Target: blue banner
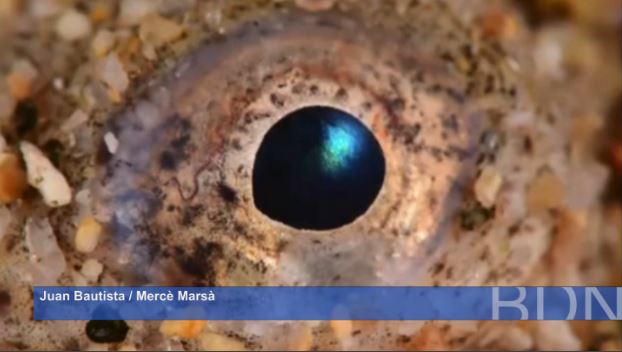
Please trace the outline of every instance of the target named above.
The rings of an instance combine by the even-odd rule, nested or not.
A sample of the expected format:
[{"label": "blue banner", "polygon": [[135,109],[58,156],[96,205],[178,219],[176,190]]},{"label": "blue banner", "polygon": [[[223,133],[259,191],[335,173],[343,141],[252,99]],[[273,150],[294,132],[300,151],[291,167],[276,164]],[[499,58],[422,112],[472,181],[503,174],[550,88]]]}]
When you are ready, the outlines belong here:
[{"label": "blue banner", "polygon": [[65,287],[56,286],[52,287],[34,287],[34,320],[287,320],[622,320],[622,287]]}]

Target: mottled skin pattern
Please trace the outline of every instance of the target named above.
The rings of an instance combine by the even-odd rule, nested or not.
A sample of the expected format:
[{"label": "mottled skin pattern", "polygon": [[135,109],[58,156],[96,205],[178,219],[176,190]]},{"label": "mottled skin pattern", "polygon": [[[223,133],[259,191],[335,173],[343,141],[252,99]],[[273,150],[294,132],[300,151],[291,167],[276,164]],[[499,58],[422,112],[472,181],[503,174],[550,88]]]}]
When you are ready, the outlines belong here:
[{"label": "mottled skin pattern", "polygon": [[[136,82],[121,107],[103,108],[96,116],[93,150],[67,159],[65,168],[72,183],[89,185],[94,215],[106,226],[108,236],[94,254],[106,267],[102,284],[221,285],[491,285],[529,283],[536,273],[552,271],[545,257],[558,230],[559,212],[534,213],[524,207],[527,185],[540,174],[556,168],[563,180],[568,157],[564,149],[567,143],[560,111],[535,100],[528,69],[516,70],[507,52],[496,42],[484,40],[458,15],[462,5],[428,1],[414,2],[403,8],[391,2],[344,1],[329,11],[307,12],[287,3],[233,1],[221,4],[229,27],[224,35],[205,30],[170,66],[163,65]],[[300,107],[316,104],[333,106],[353,113],[375,134],[385,154],[387,169],[383,189],[368,212],[352,223],[331,231],[298,230],[270,219],[254,208],[251,185],[253,158],[263,135],[279,118]],[[13,308],[1,324],[0,335],[15,347],[44,348],[85,347],[84,322],[31,322],[28,284],[11,283],[18,274],[4,269],[27,258],[17,226],[0,259],[0,286],[10,288]],[[455,323],[427,323],[356,322],[350,348],[466,348],[477,345],[482,329]],[[304,324],[212,322],[212,328],[240,340],[249,348],[268,349],[291,348],[304,332]],[[492,165],[503,175],[504,183],[494,207],[483,207],[475,200],[472,184],[483,168]],[[83,258],[70,247],[73,228],[64,221],[78,210],[74,206],[48,213],[70,264]],[[145,348],[164,348],[155,322],[128,322],[131,328],[127,340]],[[312,325],[315,349],[345,348],[324,322]],[[114,156],[99,141],[110,130],[121,144]],[[15,214],[46,213],[36,199]],[[94,164],[92,178],[84,178],[68,170]],[[516,117],[525,112],[534,118],[526,123]],[[188,340],[182,346],[194,349],[196,341]],[[60,284],[70,284],[70,277],[62,276]]]}]

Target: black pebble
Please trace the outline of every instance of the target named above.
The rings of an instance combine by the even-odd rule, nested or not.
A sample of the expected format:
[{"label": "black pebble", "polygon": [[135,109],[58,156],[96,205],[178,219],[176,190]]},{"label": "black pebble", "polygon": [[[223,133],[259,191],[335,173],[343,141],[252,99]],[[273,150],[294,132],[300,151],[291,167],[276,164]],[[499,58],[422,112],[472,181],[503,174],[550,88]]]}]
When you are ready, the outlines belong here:
[{"label": "black pebble", "polygon": [[86,333],[90,340],[99,343],[109,343],[122,342],[126,337],[129,328],[126,322],[122,320],[91,320],[86,325]]},{"label": "black pebble", "polygon": [[36,127],[38,119],[38,110],[35,104],[31,101],[26,100],[21,102],[17,105],[15,113],[16,120],[16,131],[19,136],[23,136],[24,135]]}]

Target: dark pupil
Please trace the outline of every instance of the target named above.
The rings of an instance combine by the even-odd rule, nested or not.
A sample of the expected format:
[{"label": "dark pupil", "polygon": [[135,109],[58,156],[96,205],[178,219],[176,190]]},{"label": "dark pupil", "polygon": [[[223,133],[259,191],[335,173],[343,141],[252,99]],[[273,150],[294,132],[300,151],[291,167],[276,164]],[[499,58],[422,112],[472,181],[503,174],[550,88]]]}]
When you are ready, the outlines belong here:
[{"label": "dark pupil", "polygon": [[314,106],[303,108],[290,113],[275,124],[266,134],[257,153],[253,173],[253,194],[256,207],[266,215],[271,218],[296,228],[319,230],[333,229],[351,222],[361,215],[369,208],[382,186],[385,170],[385,162],[381,147],[371,132],[356,118],[346,112],[329,107]]}]

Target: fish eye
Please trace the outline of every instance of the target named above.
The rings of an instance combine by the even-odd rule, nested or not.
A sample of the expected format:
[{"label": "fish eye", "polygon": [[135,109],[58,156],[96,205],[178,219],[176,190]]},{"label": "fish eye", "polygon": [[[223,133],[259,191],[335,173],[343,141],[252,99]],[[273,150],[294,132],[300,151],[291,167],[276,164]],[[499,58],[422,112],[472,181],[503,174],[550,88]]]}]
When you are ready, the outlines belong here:
[{"label": "fish eye", "polygon": [[255,158],[253,172],[253,196],[256,207],[269,217],[294,227],[320,230],[338,227],[350,222],[361,215],[369,208],[379,191],[384,177],[384,158],[379,144],[370,131],[355,117],[343,111],[323,106],[309,106],[291,112],[279,121],[266,133]]},{"label": "fish eye", "polygon": [[[414,26],[407,21],[374,21],[356,7],[346,16],[337,10],[312,12],[293,7],[241,22],[226,35],[204,42],[168,73],[156,79],[131,103],[114,116],[105,132],[114,135],[119,145],[113,155],[104,151],[93,193],[99,219],[106,224],[122,255],[107,259],[126,273],[138,269],[143,279],[195,284],[303,283],[289,269],[308,271],[306,284],[400,282],[388,259],[402,255],[424,258],[431,243],[441,240],[438,229],[457,207],[452,188],[475,169],[481,116],[475,103],[465,110],[467,77],[434,56],[439,55],[440,42],[433,43],[428,33],[413,37],[408,30]],[[457,41],[453,47],[443,44],[443,52],[453,49],[458,54],[465,50]],[[362,248],[378,258],[371,262],[359,255]],[[476,94],[485,87],[474,84],[468,94]],[[146,277],[137,262],[152,268]]]}]

